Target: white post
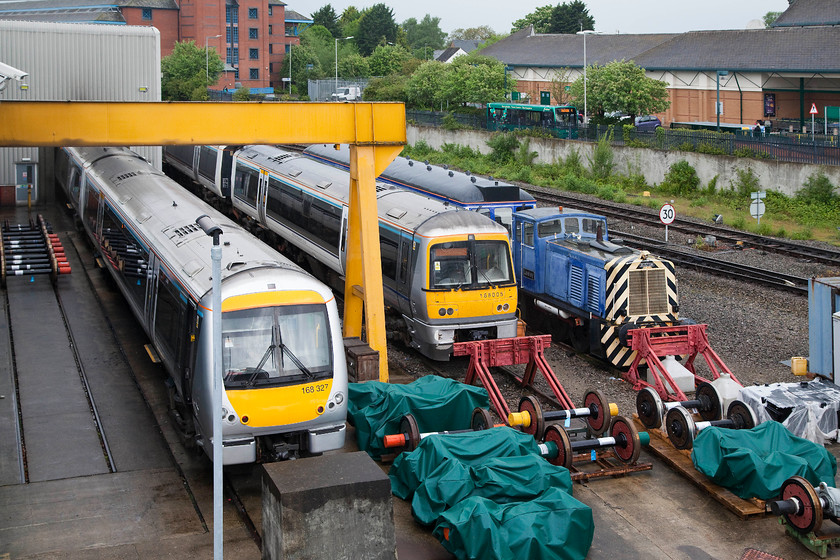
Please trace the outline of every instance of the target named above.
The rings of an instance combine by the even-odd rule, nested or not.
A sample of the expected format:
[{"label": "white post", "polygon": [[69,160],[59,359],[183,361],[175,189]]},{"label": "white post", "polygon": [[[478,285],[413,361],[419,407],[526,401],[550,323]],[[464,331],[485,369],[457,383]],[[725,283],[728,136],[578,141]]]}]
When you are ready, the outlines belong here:
[{"label": "white post", "polygon": [[339,40],[352,39],[353,36],[342,38],[335,38],[335,93],[338,93],[338,76],[337,55],[337,44]]},{"label": "white post", "polygon": [[212,420],[213,438],[212,444],[213,450],[213,493],[214,515],[213,520],[214,542],[214,560],[223,560],[223,496],[222,475],[223,471],[222,418],[222,324],[221,269],[222,250],[218,240],[222,232],[221,228],[213,222],[209,216],[203,215],[196,219],[196,223],[209,236],[213,237],[213,245],[211,250],[212,270],[212,295],[211,299],[212,311],[213,351]]}]

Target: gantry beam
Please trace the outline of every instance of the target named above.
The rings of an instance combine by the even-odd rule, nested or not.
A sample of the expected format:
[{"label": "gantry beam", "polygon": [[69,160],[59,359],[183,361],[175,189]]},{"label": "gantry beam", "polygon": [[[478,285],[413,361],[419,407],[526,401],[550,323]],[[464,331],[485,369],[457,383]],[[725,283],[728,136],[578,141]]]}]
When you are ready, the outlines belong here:
[{"label": "gantry beam", "polygon": [[377,210],[374,180],[397,156],[406,141],[405,111],[402,103],[288,103],[94,102],[2,101],[0,107],[0,147],[49,146],[94,146],[280,144],[346,143],[351,145],[350,196],[345,293],[344,336],[360,336],[365,331],[368,344],[380,354],[380,381],[388,381],[387,354]]}]

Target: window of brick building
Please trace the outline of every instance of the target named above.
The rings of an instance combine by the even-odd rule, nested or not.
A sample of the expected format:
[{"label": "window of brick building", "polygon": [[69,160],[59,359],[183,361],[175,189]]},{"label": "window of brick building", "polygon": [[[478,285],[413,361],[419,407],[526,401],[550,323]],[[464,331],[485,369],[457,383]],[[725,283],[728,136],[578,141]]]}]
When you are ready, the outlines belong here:
[{"label": "window of brick building", "polygon": [[254,80],[258,80],[259,78],[259,69],[257,68],[253,68],[249,69],[249,79]]},{"label": "window of brick building", "polygon": [[258,60],[259,58],[259,49],[255,48],[250,48],[249,51],[249,59],[252,60]]},{"label": "window of brick building", "polygon": [[253,7],[255,8],[249,8],[248,11],[248,15],[249,19],[258,19],[258,8]]},{"label": "window of brick building", "polygon": [[258,39],[258,28],[249,28],[249,39]]}]

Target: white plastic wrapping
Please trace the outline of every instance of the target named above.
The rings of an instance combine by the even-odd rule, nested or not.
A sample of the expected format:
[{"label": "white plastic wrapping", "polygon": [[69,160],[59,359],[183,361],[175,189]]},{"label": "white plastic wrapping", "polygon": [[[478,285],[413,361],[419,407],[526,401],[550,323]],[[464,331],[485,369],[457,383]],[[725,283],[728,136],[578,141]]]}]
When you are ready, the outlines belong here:
[{"label": "white plastic wrapping", "polygon": [[782,383],[745,387],[741,389],[741,399],[753,409],[759,422],[771,420],[779,421],[793,434],[821,445],[825,444],[826,440],[836,440],[838,436],[838,410],[840,410],[840,387],[826,381],[814,380],[806,382]]}]

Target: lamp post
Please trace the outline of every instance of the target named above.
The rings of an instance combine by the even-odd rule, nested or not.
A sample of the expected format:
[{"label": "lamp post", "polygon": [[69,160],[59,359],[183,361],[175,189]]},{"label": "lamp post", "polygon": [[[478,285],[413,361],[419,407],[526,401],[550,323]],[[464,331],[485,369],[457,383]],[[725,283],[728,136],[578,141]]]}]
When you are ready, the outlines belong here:
[{"label": "lamp post", "polygon": [[720,115],[721,111],[720,100],[720,78],[728,75],[728,71],[722,71],[718,70],[716,73],[716,116],[717,120],[716,131],[719,132],[720,130]]},{"label": "lamp post", "polygon": [[205,43],[206,65],[206,84],[209,85],[209,53],[208,40],[211,38],[219,38],[223,35],[219,34],[218,35],[210,36],[205,37]]},{"label": "lamp post", "polygon": [[582,30],[575,33],[579,35],[583,35],[584,41],[584,49],[583,47],[584,60],[583,64],[584,68],[584,124],[588,123],[587,98],[587,66],[586,43],[586,35],[591,34],[597,33],[593,30]]},{"label": "lamp post", "polygon": [[337,64],[338,56],[337,45],[339,40],[352,39],[353,36],[342,38],[335,38],[335,92],[338,93],[338,68]]},{"label": "lamp post", "polygon": [[211,269],[212,279],[211,286],[212,292],[211,305],[213,310],[212,317],[213,374],[212,397],[213,460],[214,544],[214,560],[223,560],[223,538],[222,481],[223,459],[222,434],[222,340],[221,266],[222,252],[219,240],[222,230],[207,214],[197,217],[195,222],[205,233],[213,239],[211,254],[212,265]]}]

